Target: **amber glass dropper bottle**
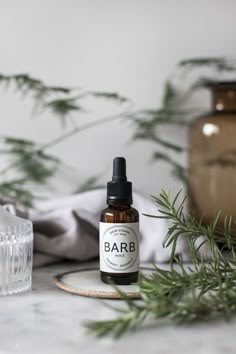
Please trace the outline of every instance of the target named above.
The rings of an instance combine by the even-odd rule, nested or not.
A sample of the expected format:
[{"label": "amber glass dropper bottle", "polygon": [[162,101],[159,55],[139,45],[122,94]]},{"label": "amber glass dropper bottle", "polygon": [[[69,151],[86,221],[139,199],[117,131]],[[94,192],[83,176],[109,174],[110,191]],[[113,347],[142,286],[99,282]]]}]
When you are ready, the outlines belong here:
[{"label": "amber glass dropper bottle", "polygon": [[112,181],[108,182],[107,187],[107,201],[108,207],[102,211],[100,222],[100,268],[101,280],[106,283],[112,282],[119,285],[126,285],[137,282],[139,273],[139,214],[137,210],[131,207],[132,201],[132,183],[127,181],[126,172],[126,160],[122,157],[116,157],[113,161],[113,172]]}]

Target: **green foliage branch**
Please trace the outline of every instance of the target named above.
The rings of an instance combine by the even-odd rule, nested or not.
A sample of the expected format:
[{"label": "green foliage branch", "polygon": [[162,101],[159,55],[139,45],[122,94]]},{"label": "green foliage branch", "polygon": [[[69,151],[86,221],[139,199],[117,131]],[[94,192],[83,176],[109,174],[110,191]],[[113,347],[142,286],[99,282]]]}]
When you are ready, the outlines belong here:
[{"label": "green foliage branch", "polygon": [[[58,144],[64,142],[82,131],[101,125],[110,123],[125,117],[127,112],[123,110],[122,112],[96,120],[73,126],[73,128],[63,133],[59,136],[52,140],[43,144],[40,144],[33,141],[10,136],[0,136],[0,156],[5,157],[10,163],[0,171],[0,185],[1,197],[5,199],[15,200],[27,206],[31,206],[37,196],[32,190],[42,186],[46,189],[49,180],[60,167],[63,163],[60,159],[47,152],[51,148]],[[0,74],[0,85],[5,89],[11,89],[20,93],[22,97],[30,97],[34,103],[34,112],[42,113],[49,111],[53,116],[61,118],[63,125],[72,113],[78,113],[85,112],[84,103],[86,98],[111,100],[118,104],[122,104],[128,101],[126,98],[116,93],[93,91],[86,91],[79,88],[72,88],[46,85],[43,81],[32,77],[27,74],[6,75]],[[98,180],[98,176],[92,176],[89,180],[81,184],[81,190],[94,188]]]},{"label": "green foliage branch", "polygon": [[[123,109],[120,113],[82,124],[76,125],[51,141],[42,144],[29,140],[6,136],[0,136],[0,156],[5,157],[11,162],[0,171],[0,182],[1,198],[14,199],[26,205],[32,205],[36,195],[28,189],[29,184],[46,188],[49,180],[60,167],[63,161],[48,152],[51,147],[64,142],[82,131],[104,124],[108,124],[116,120],[124,119],[130,121],[134,128],[134,140],[150,141],[156,148],[153,154],[153,160],[158,161],[162,160],[172,165],[172,173],[186,185],[188,181],[187,171],[186,167],[179,163],[175,154],[185,154],[187,150],[186,146],[181,145],[163,138],[159,128],[165,126],[187,127],[195,115],[199,113],[199,109],[192,107],[186,108],[186,104],[195,92],[205,87],[207,78],[201,74],[201,70],[210,69],[214,71],[216,77],[225,72],[234,74],[236,69],[235,61],[224,58],[194,58],[180,61],[175,72],[165,83],[163,93],[162,106],[158,109],[133,109],[130,100],[123,96],[116,93],[93,91],[86,91],[79,87],[65,87],[48,85],[42,81],[27,74],[0,75],[0,86],[4,89],[11,89],[21,94],[21,97],[30,97],[34,103],[34,113],[41,113],[48,112],[61,120],[64,125],[72,115],[79,115],[86,112],[86,99],[91,98],[97,100],[104,99],[113,101],[118,104],[129,103],[130,109]],[[195,80],[183,91],[176,83],[176,77],[181,78],[181,82],[187,81],[188,75],[200,70]],[[82,187],[93,188],[97,182],[96,176],[91,176],[89,183],[85,182]],[[225,163],[225,156],[215,163]]]},{"label": "green foliage branch", "polygon": [[[168,231],[164,241],[163,247],[171,247],[171,256],[168,270],[155,266],[152,274],[148,276],[142,275],[137,285],[142,302],[129,299],[121,289],[115,286],[115,288],[127,306],[115,309],[120,315],[113,319],[98,321],[88,321],[85,325],[90,332],[98,336],[112,335],[118,337],[130,331],[135,331],[146,325],[156,326],[165,320],[165,326],[169,323],[183,324],[223,318],[228,319],[236,315],[236,256],[235,252],[236,240],[232,235],[235,230],[231,217],[225,217],[223,229],[219,227],[219,212],[208,226],[202,223],[203,219],[199,221],[192,216],[184,214],[185,198],[182,200],[179,192],[172,200],[170,193],[162,191],[158,197],[153,197],[158,207],[158,215],[146,215],[157,219],[164,218],[170,223]],[[176,246],[180,237],[185,237],[192,260],[190,265],[185,265],[181,257],[176,255]],[[223,247],[215,246],[220,234]],[[208,249],[208,259],[206,260],[204,254],[204,247]]]},{"label": "green foliage branch", "polygon": [[[186,167],[179,162],[179,156],[188,153],[187,147],[173,142],[173,139],[169,141],[162,138],[162,132],[160,128],[164,126],[169,127],[174,126],[178,129],[188,128],[195,117],[203,113],[203,107],[194,107],[192,103],[193,95],[207,88],[209,81],[213,82],[218,80],[225,75],[229,75],[235,78],[236,69],[236,65],[235,61],[224,57],[204,57],[202,58],[192,58],[183,60],[178,63],[174,71],[166,81],[163,90],[161,106],[159,109],[147,109],[141,110],[133,115],[133,120],[135,128],[134,139],[152,143],[154,147],[153,161],[163,161],[167,163],[171,166],[171,172],[186,186],[188,182],[188,172]],[[221,164],[225,163],[225,158],[221,159],[217,159],[216,163]]]}]

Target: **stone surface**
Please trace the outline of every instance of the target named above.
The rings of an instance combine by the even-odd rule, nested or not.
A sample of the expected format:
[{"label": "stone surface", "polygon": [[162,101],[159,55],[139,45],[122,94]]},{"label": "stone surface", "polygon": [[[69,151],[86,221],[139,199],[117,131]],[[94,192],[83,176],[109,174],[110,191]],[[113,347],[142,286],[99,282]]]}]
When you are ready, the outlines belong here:
[{"label": "stone surface", "polygon": [[[111,338],[98,339],[86,333],[82,323],[86,320],[108,318],[114,316],[114,311],[104,306],[104,300],[82,297],[67,293],[57,288],[52,279],[53,275],[89,265],[68,264],[64,263],[37,269],[33,273],[33,287],[30,293],[5,297],[0,297],[0,354],[13,353],[36,354],[40,353],[49,354],[72,354],[77,353],[90,354],[116,354],[120,353],[153,354],[181,353],[192,354],[227,354],[236,352],[236,342],[234,337],[236,332],[236,320],[229,323],[223,321],[187,326],[159,325],[154,328],[147,328],[132,334],[127,334],[116,342]],[[106,300],[110,305],[120,305],[121,301],[113,300]]]}]

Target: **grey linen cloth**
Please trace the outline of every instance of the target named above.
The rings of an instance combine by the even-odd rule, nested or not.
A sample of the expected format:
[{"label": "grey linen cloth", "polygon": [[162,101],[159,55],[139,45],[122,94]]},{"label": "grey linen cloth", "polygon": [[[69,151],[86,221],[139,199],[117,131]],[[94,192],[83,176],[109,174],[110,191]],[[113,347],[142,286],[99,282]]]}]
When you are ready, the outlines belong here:
[{"label": "grey linen cloth", "polygon": [[[105,208],[106,189],[98,189],[91,191],[85,192],[59,199],[47,201],[39,204],[37,209],[30,209],[25,213],[20,212],[20,210],[11,205],[11,209],[17,214],[22,217],[26,217],[32,221],[34,226],[34,267],[41,266],[50,263],[67,259],[68,260],[87,261],[98,257],[99,249],[99,222],[101,210]],[[140,258],[141,262],[147,262],[151,261],[160,262],[167,262],[171,253],[171,248],[163,248],[163,241],[169,226],[168,221],[164,219],[150,218],[141,214],[145,213],[153,215],[158,215],[157,207],[151,199],[134,192],[133,197],[134,201],[133,205],[140,212],[140,232],[141,236],[140,251]],[[190,259],[186,241],[184,237],[180,237],[176,249],[176,253],[182,256],[183,261],[189,261]]]}]

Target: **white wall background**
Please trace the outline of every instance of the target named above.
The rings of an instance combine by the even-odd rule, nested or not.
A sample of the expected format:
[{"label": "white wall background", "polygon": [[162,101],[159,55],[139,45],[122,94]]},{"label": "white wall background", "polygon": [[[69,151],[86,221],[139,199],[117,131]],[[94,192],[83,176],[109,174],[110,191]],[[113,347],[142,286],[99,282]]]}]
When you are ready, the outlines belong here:
[{"label": "white wall background", "polygon": [[[196,1],[184,0],[47,0],[0,0],[0,73],[15,73],[26,72],[53,85],[81,86],[88,89],[119,92],[131,98],[137,107],[157,107],[160,102],[163,82],[180,59],[199,56],[235,56],[236,21],[236,0],[200,0]],[[78,179],[83,180],[92,174],[101,173],[103,182],[109,179],[111,171],[111,161],[114,156],[123,155],[127,157],[129,177],[137,188],[146,194],[158,194],[160,187],[177,189],[177,185],[169,175],[166,164],[151,164],[150,160],[152,148],[150,144],[139,143],[129,144],[132,133],[132,126],[116,122],[109,125],[87,131],[56,147],[51,151],[64,159],[66,163],[78,169]],[[40,142],[47,142],[61,133],[61,128],[57,120],[49,114],[31,118],[31,102],[27,100],[23,102],[16,94],[8,92],[0,94],[0,134],[9,134],[34,139]],[[86,115],[74,117],[79,122],[86,122]],[[119,109],[114,108],[114,113]]]}]

